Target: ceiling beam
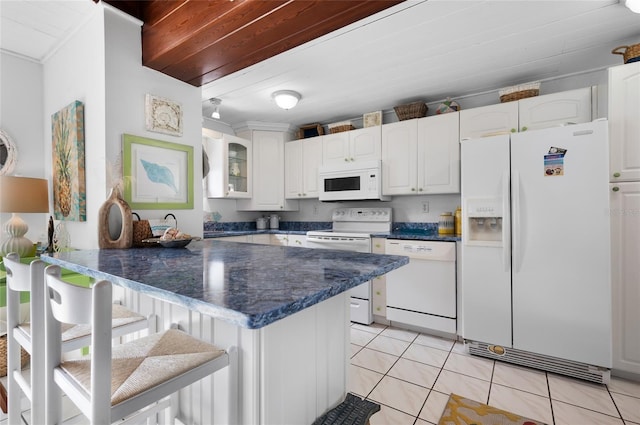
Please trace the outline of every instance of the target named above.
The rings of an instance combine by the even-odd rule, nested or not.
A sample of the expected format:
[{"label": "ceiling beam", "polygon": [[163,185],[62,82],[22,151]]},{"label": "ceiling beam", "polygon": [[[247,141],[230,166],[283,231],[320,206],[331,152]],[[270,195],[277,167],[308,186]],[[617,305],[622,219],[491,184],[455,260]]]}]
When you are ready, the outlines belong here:
[{"label": "ceiling beam", "polygon": [[234,0],[144,0],[140,1],[118,0],[103,0],[143,21],[142,39],[143,65],[159,71],[195,86],[200,86],[274,56],[402,2],[403,0]]}]

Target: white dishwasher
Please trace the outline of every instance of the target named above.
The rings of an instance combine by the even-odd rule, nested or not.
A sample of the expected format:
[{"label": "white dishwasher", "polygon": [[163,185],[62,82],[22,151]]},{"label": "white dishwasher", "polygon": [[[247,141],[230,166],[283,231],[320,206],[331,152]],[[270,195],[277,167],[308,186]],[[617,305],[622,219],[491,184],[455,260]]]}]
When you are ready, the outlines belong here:
[{"label": "white dishwasher", "polygon": [[410,258],[409,264],[386,274],[387,290],[387,319],[393,321],[452,334],[456,334],[456,242],[423,241],[409,240],[387,239],[385,245],[385,254],[394,255],[404,255]]}]

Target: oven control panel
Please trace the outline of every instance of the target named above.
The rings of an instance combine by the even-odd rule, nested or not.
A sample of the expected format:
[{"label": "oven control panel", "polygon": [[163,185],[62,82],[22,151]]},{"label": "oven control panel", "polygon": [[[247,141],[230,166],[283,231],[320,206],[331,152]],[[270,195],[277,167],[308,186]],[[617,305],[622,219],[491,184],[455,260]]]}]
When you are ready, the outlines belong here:
[{"label": "oven control panel", "polygon": [[343,221],[366,222],[392,222],[392,208],[336,208],[332,214],[332,221],[336,222]]}]

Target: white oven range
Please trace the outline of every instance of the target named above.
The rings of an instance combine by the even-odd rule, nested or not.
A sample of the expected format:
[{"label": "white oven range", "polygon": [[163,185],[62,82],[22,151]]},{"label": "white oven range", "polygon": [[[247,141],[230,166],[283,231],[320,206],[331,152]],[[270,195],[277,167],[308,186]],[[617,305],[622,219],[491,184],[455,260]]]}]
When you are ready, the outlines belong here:
[{"label": "white oven range", "polygon": [[[306,235],[306,244],[307,248],[324,249],[331,249],[367,253],[371,253],[371,234],[390,234],[392,222],[392,208],[357,208],[347,207],[335,209],[332,213],[332,230],[322,231],[309,231]],[[371,283],[370,281],[350,290],[351,300],[351,321],[356,323],[369,324],[373,322],[371,299]]]}]

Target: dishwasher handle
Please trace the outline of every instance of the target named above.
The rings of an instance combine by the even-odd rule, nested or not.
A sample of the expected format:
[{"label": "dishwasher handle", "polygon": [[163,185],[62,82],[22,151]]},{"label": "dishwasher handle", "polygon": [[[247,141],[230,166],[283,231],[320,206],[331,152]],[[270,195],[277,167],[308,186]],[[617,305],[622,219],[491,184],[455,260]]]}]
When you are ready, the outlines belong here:
[{"label": "dishwasher handle", "polygon": [[394,255],[404,255],[410,258],[431,261],[456,261],[456,242],[423,241],[387,240],[385,247],[385,254]]}]

